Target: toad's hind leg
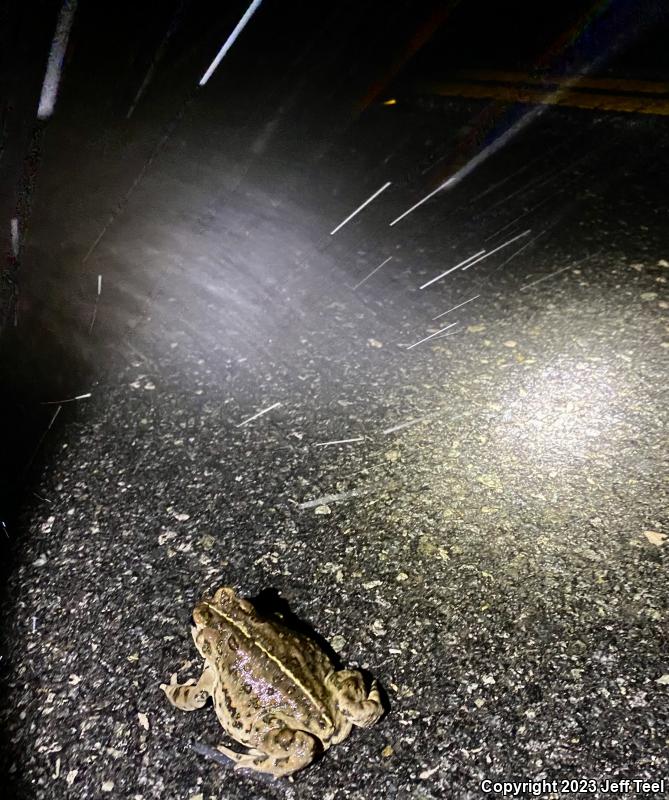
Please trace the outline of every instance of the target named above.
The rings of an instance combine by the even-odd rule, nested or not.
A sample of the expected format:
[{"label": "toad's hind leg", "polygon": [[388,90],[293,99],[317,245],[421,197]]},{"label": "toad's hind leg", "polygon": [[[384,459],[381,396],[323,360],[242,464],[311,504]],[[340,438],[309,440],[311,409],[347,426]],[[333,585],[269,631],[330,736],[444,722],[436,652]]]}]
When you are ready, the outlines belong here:
[{"label": "toad's hind leg", "polygon": [[372,682],[372,689],[367,693],[361,673],[351,670],[340,670],[330,675],[327,682],[333,689],[337,707],[344,718],[354,725],[365,728],[370,727],[382,716],[384,712],[376,682]]},{"label": "toad's hind leg", "polygon": [[258,748],[251,748],[244,754],[238,753],[222,745],[218,745],[218,750],[235,762],[235,769],[249,769],[279,777],[286,776],[307,766],[312,761],[319,751],[319,744],[316,738],[307,732],[300,730],[294,730],[288,727],[281,727],[269,730],[258,744]]},{"label": "toad's hind leg", "polygon": [[208,697],[212,692],[214,683],[213,678],[213,671],[206,666],[197,684],[189,682],[185,684],[171,683],[167,685],[162,683],[160,688],[164,691],[167,697],[172,704],[181,710],[186,711],[192,711],[202,708],[205,704]]}]

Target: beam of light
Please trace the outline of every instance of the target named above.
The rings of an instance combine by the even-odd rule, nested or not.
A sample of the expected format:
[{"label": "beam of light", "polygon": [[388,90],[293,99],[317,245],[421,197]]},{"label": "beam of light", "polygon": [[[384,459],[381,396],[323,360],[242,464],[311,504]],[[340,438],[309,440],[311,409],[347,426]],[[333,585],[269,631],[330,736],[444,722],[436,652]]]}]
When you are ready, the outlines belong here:
[{"label": "beam of light", "polygon": [[83,399],[91,398],[92,394],[91,392],[83,394],[68,399],[55,401],[45,401],[40,404],[47,405],[56,404],[60,405],[66,403],[74,402]]},{"label": "beam of light", "polygon": [[[395,224],[442,190],[453,187],[474,170],[484,161],[503,147],[526,127],[540,116],[550,104],[554,104],[585,76],[599,67],[625,44],[625,33],[630,29],[636,30],[635,25],[621,26],[625,30],[606,49],[602,55],[592,60],[576,75],[563,81],[557,89],[547,94],[543,101],[544,105],[538,105],[521,115],[519,119],[497,138],[473,157],[457,171],[424,198],[390,223]],[[568,46],[587,34],[592,23],[610,4],[612,0],[595,0],[592,4],[573,26],[555,42],[533,66],[539,71],[551,63],[551,59],[560,52],[564,54]],[[480,129],[474,128],[470,136],[479,142],[482,137]],[[484,113],[484,117],[491,110],[498,116],[494,102]]]},{"label": "beam of light", "polygon": [[486,251],[484,248],[473,255],[462,261],[453,267],[425,283],[419,287],[422,290],[456,270],[462,267],[464,269],[464,265],[467,265],[469,262],[476,263],[475,259],[479,259]]},{"label": "beam of light", "polygon": [[101,294],[102,284],[102,275],[98,275],[97,278],[97,292],[98,298]]},{"label": "beam of light", "polygon": [[531,233],[531,229],[528,229],[495,248],[478,259],[468,264],[462,268],[464,272],[470,267],[475,265],[521,238],[522,238]]},{"label": "beam of light", "polygon": [[433,320],[434,321],[471,302],[476,299],[480,297],[480,295],[477,295],[465,301],[434,317]]},{"label": "beam of light", "polygon": [[40,97],[37,115],[38,119],[44,120],[49,118],[54,111],[64,58],[77,4],[76,0],[64,0],[58,19],[48,59],[47,66]]},{"label": "beam of light", "polygon": [[379,195],[391,185],[391,181],[387,182],[364,202],[336,227],[329,234],[333,235],[346,224]]},{"label": "beam of light", "polygon": [[454,322],[449,325],[430,335],[411,345],[407,346],[407,350],[411,349],[425,342],[438,336],[450,328],[458,324],[457,322]]},{"label": "beam of light", "polygon": [[204,86],[207,82],[221,61],[233,44],[254,13],[261,4],[262,0],[253,0],[235,28],[229,36],[221,48],[213,61],[200,80],[198,85]]},{"label": "beam of light", "polygon": [[259,412],[247,419],[240,423],[235,426],[239,428],[243,426],[267,413],[275,408],[279,407],[282,403],[278,402]]},{"label": "beam of light", "polygon": [[353,287],[353,291],[357,290],[358,288],[370,278],[387,263],[392,259],[392,255],[386,259],[373,270],[364,278]]},{"label": "beam of light", "polygon": [[358,437],[354,438],[340,440],[335,440],[324,442],[314,444],[315,447],[327,447],[327,446],[344,444],[353,443],[364,441],[364,437]]},{"label": "beam of light", "polygon": [[397,100],[393,98],[392,98],[383,102],[384,107],[385,106],[390,106],[395,105],[397,104]]},{"label": "beam of light", "polygon": [[13,258],[18,258],[20,248],[19,227],[19,223],[18,218],[12,218],[10,222],[11,246],[11,250]]},{"label": "beam of light", "polygon": [[[536,106],[518,119],[511,127],[472,158],[450,177],[431,192],[390,223],[391,227],[395,224],[443,190],[454,186],[471,173],[482,163],[501,149],[512,139],[516,137],[523,129],[541,115],[547,106]],[[577,79],[572,79],[554,92],[549,95],[549,99],[559,97],[575,83]]]}]

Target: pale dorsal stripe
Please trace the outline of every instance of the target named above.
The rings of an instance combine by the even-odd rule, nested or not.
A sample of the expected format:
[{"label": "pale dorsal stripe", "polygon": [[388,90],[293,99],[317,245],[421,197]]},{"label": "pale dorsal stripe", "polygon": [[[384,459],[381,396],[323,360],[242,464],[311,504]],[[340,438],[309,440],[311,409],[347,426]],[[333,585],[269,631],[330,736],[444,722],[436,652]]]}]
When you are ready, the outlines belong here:
[{"label": "pale dorsal stripe", "polygon": [[285,674],[296,684],[319,712],[321,717],[330,728],[332,724],[328,717],[323,713],[322,705],[312,694],[306,686],[275,656],[264,647],[248,630],[243,624],[231,618],[218,608],[207,601],[203,601],[206,606],[213,612],[222,618],[249,639]]}]

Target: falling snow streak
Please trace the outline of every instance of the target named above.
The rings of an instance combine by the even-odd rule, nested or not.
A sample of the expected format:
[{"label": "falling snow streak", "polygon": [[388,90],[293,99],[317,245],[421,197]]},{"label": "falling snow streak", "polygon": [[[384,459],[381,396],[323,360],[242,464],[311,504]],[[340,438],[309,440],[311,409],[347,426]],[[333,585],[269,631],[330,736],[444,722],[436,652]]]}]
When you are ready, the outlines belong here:
[{"label": "falling snow streak", "polygon": [[198,85],[204,86],[233,44],[252,16],[260,5],[263,0],[253,0],[235,28],[223,45],[215,58],[200,80]]},{"label": "falling snow streak", "polygon": [[390,186],[392,182],[387,182],[383,186],[374,193],[355,210],[337,226],[330,232],[330,235],[334,235],[338,231],[352,219],[369,204],[378,196]]},{"label": "falling snow streak", "polygon": [[77,4],[75,0],[65,0],[60,11],[55,32],[50,51],[40,97],[37,115],[38,119],[44,120],[49,118],[54,111],[61,75],[62,66]]},{"label": "falling snow streak", "polygon": [[598,255],[602,251],[598,249],[598,251],[579,260],[570,265],[548,275],[539,278],[531,282],[520,287],[519,291],[524,291],[538,284],[555,277],[570,269],[575,269]]},{"label": "falling snow streak", "polygon": [[509,240],[490,251],[480,258],[463,267],[463,271],[464,271],[486,259],[516,241],[530,234],[532,229],[528,229],[523,232],[513,237]]},{"label": "falling snow streak", "polygon": [[434,337],[433,341],[437,341],[443,338],[445,338],[462,332],[462,328],[456,328],[455,330],[448,332],[438,336]]},{"label": "falling snow streak", "polygon": [[96,320],[99,301],[101,293],[102,283],[102,276],[98,274],[97,279],[97,293],[91,320],[89,328],[89,334],[91,334]]},{"label": "falling snow streak", "polygon": [[302,510],[311,508],[315,508],[322,505],[325,505],[354,497],[361,496],[364,492],[355,489],[350,491],[337,494],[326,495],[309,501],[304,502],[298,505],[298,508]]},{"label": "falling snow streak", "polygon": [[[623,44],[620,36],[614,47],[607,49],[602,56],[593,60],[586,68],[572,78],[566,80],[556,89],[546,94],[543,103],[522,114],[506,129],[458,170],[424,197],[393,220],[390,225],[394,225],[417,209],[441,191],[452,188],[476,169],[482,163],[500,150],[543,113],[547,108],[578,83],[581,77],[601,65],[603,61]],[[558,39],[541,63],[545,67],[556,50],[563,52],[567,44],[582,33],[575,25],[566,37]],[[490,128],[500,118],[499,103],[495,103],[483,112],[482,117]],[[608,5],[608,0],[597,0],[583,19],[589,23]],[[480,126],[474,125],[467,141],[479,142],[482,137]]]},{"label": "falling snow streak", "polygon": [[183,103],[176,114],[168,124],[165,132],[156,145],[151,153],[142,166],[133,182],[111,213],[102,229],[87,251],[82,260],[82,266],[86,263],[97,248],[102,239],[118,217],[125,209],[130,198],[153,162],[165,145],[194,99],[195,89]]},{"label": "falling snow streak", "polygon": [[130,107],[126,115],[126,119],[130,118],[149,84],[155,72],[155,69],[162,59],[166,49],[181,19],[185,4],[185,0],[182,0],[162,41],[157,49],[144,78],[134,97]]},{"label": "falling snow streak", "polygon": [[19,222],[17,218],[12,218],[10,223],[11,250],[13,258],[18,259],[20,249],[19,228]]},{"label": "falling snow streak", "polygon": [[433,320],[434,321],[450,313],[479,298],[481,295],[477,295],[461,303],[434,317]]},{"label": "falling snow streak", "polygon": [[407,351],[417,346],[438,336],[447,330],[458,324],[457,322],[454,322],[449,325],[430,335],[411,345],[407,346]]},{"label": "falling snow streak", "polygon": [[328,447],[328,446],[344,444],[355,443],[364,441],[364,436],[341,440],[335,440],[324,442],[314,444],[314,447]]},{"label": "falling snow streak", "polygon": [[509,229],[528,216],[535,213],[540,208],[551,202],[554,198],[564,193],[572,186],[582,179],[580,175],[576,175],[569,181],[561,186],[553,192],[545,197],[539,202],[534,204],[529,208],[514,218],[509,222],[484,239],[486,242],[497,237]]},{"label": "falling snow streak", "polygon": [[353,287],[353,291],[357,290],[358,288],[370,278],[386,264],[393,258],[391,256],[387,258],[373,270],[364,278],[360,281]]},{"label": "falling snow streak", "polygon": [[421,206],[441,191],[456,185],[476,169],[482,163],[507,144],[512,139],[522,131],[525,127],[542,113],[546,106],[537,106],[525,114],[510,127],[499,137],[473,157],[462,167],[435,189],[391,222],[391,226],[395,224]]},{"label": "falling snow streak", "polygon": [[383,435],[388,435],[407,428],[422,422],[426,420],[427,416],[410,420],[385,429],[382,432]]},{"label": "falling snow streak", "polygon": [[264,415],[270,411],[282,405],[278,402],[262,410],[240,423],[235,426],[236,428],[242,427],[260,417]]},{"label": "falling snow streak", "polygon": [[[545,101],[547,105],[538,105],[523,113],[485,147],[472,157],[457,171],[440,184],[431,192],[392,221],[390,225],[394,225],[443,190],[451,188],[476,169],[480,164],[499,150],[544,112],[550,103],[554,103],[585,75],[601,64],[605,57],[611,54],[623,44],[621,36],[612,46],[604,49],[604,55],[590,62],[572,78],[565,80],[557,89],[547,93]],[[557,38],[534,65],[535,71],[545,71],[558,56],[562,56],[573,43],[584,34],[594,21],[610,4],[611,0],[595,0],[582,17],[566,32]],[[470,126],[470,132],[456,150],[460,158],[468,156],[467,149],[488,138],[485,134],[495,135],[495,127],[509,112],[516,113],[516,106],[500,108],[500,104],[496,101],[483,110],[475,123]],[[566,70],[554,69],[559,74]],[[635,27],[631,25],[622,27]]]},{"label": "falling snow streak", "polygon": [[453,267],[440,274],[419,287],[421,290],[426,288],[446,276],[458,269],[472,262],[485,254],[487,250],[483,249],[473,255],[463,260]]},{"label": "falling snow streak", "polygon": [[56,404],[61,405],[67,403],[73,402],[84,399],[89,399],[92,395],[92,393],[85,393],[68,399],[56,401],[45,401],[40,404],[45,405],[49,405]]},{"label": "falling snow streak", "polygon": [[547,228],[539,233],[529,241],[522,246],[517,250],[512,253],[509,257],[498,266],[496,271],[501,269],[509,263],[519,255],[525,250],[535,244],[550,228]]},{"label": "falling snow streak", "polygon": [[44,440],[52,427],[62,408],[62,404],[59,404],[52,416],[45,430],[40,437],[30,457],[23,468],[23,474],[26,475],[36,456]]}]

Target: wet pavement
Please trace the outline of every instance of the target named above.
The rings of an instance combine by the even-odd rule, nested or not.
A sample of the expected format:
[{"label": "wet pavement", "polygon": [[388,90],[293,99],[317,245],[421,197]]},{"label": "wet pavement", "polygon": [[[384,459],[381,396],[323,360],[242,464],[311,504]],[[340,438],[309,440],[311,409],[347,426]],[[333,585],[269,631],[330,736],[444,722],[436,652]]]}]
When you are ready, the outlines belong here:
[{"label": "wet pavement", "polygon": [[[9,530],[12,561],[3,598],[2,719],[8,796],[20,798],[399,798],[482,798],[481,780],[669,779],[669,589],[665,475],[669,249],[666,202],[667,134],[656,119],[548,109],[475,173],[392,227],[387,224],[435,186],[447,154],[480,116],[482,103],[376,105],[328,140],[314,135],[311,119],[264,117],[240,127],[256,100],[240,90],[226,109],[199,97],[188,107],[83,266],[81,262],[135,175],[152,153],[158,109],[129,141],[110,129],[87,149],[94,111],[67,106],[48,134],[35,200],[15,351],[24,374],[22,406],[45,430],[59,405],[62,410],[40,445],[21,512]],[[176,671],[181,679],[196,676],[199,662],[189,634],[190,613],[201,594],[227,584],[249,597],[272,590],[334,647],[341,661],[378,678],[386,694],[387,715],[371,730],[358,730],[292,781],[266,783],[208,760],[190,747],[223,740],[211,707],[186,716],[168,705],[158,686]],[[424,289],[419,287],[481,249],[499,252]],[[333,237],[328,233],[387,180],[393,185]],[[41,406],[91,392],[89,399]]]}]

